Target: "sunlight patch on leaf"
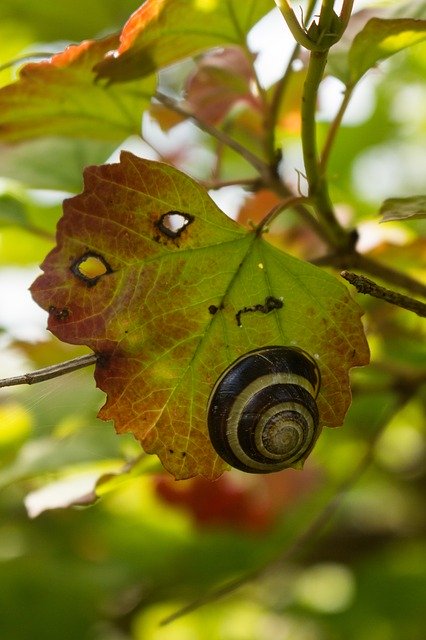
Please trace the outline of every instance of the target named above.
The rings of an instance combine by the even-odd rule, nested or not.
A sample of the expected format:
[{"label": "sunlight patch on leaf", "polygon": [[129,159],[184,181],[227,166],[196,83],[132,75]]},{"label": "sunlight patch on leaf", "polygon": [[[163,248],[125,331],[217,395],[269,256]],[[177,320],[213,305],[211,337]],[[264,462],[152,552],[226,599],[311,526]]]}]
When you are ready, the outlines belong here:
[{"label": "sunlight patch on leaf", "polygon": [[349,86],[353,86],[366,72],[380,61],[385,59],[408,47],[412,46],[426,39],[426,20],[402,19],[387,19],[372,18],[358,34],[354,39],[349,52]]}]

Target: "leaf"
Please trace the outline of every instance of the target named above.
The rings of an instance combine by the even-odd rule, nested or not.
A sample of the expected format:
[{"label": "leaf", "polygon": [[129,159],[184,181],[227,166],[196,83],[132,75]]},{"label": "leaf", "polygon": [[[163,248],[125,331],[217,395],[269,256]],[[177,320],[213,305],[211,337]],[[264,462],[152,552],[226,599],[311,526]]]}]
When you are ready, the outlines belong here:
[{"label": "leaf", "polygon": [[186,100],[190,106],[192,112],[196,114],[199,120],[213,124],[221,122],[236,104],[243,103],[259,111],[263,110],[260,99],[253,94],[251,87],[255,86],[255,79],[253,70],[246,55],[240,47],[227,47],[207,54],[200,59],[196,69],[187,80],[185,94]]},{"label": "leaf", "polygon": [[82,172],[85,166],[104,162],[116,148],[117,142],[88,139],[73,139],[62,137],[45,137],[18,143],[0,145],[0,176],[19,180],[28,187],[38,189],[50,189],[75,193],[80,192],[82,185]]},{"label": "leaf", "polygon": [[356,84],[363,75],[378,62],[385,59],[406,48],[414,45],[426,39],[426,20],[404,19],[388,19],[372,18],[355,37],[348,54],[349,70],[349,86]]},{"label": "leaf", "polygon": [[[64,215],[58,226],[57,245],[42,264],[44,272],[31,287],[33,297],[49,314],[48,328],[63,341],[86,345],[101,356],[94,373],[98,385],[109,396],[98,416],[114,420],[117,432],[132,432],[148,453],[157,453],[165,467],[178,479],[200,474],[208,478],[217,478],[226,467],[210,445],[206,424],[206,407],[211,388],[223,370],[237,357],[249,350],[265,344],[297,345],[316,356],[321,370],[322,384],[318,403],[322,424],[340,426],[350,401],[348,368],[368,362],[368,349],[360,320],[361,310],[351,299],[345,286],[318,268],[280,252],[253,230],[248,231],[224,215],[196,182],[168,165],[144,160],[123,151],[120,164],[91,167],[85,170],[85,191],[64,203]],[[240,312],[246,307],[262,303],[271,295],[283,301],[283,307],[270,313]]]},{"label": "leaf", "polygon": [[0,89],[0,141],[15,142],[43,136],[67,136],[120,142],[131,134],[140,134],[142,109],[149,101],[155,87],[155,79],[151,77],[127,84],[119,90],[96,81],[93,66],[103,58],[105,54],[117,45],[118,41],[115,35],[99,41],[87,41],[69,47],[49,60],[25,65],[21,70],[19,80]]},{"label": "leaf", "polygon": [[26,226],[27,220],[26,212],[24,204],[16,198],[7,194],[0,196],[0,227],[12,225],[21,226]]},{"label": "leaf", "polygon": [[426,195],[420,195],[406,198],[392,198],[384,201],[380,209],[380,213],[383,216],[381,222],[385,222],[397,220],[426,218]]},{"label": "leaf", "polygon": [[122,82],[147,75],[161,68],[205,50],[219,45],[234,44],[244,44],[247,33],[259,19],[272,9],[272,3],[268,0],[247,0],[243,2],[236,0],[147,0],[130,18],[122,30],[120,44],[115,54],[97,65],[98,77],[107,78],[112,82]]}]

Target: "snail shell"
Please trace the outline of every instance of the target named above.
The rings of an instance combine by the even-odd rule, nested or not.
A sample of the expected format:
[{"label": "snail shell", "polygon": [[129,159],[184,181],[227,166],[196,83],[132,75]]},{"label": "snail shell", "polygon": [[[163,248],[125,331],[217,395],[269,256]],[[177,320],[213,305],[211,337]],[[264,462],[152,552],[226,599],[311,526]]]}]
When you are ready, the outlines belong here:
[{"label": "snail shell", "polygon": [[320,372],[314,358],[299,348],[276,346],[267,346],[249,352],[234,361],[220,376],[211,393],[208,403],[207,418],[210,437],[213,447],[222,459],[235,468],[251,473],[270,473],[292,466],[300,466],[312,449],[320,432],[318,411],[316,401],[320,386]]}]

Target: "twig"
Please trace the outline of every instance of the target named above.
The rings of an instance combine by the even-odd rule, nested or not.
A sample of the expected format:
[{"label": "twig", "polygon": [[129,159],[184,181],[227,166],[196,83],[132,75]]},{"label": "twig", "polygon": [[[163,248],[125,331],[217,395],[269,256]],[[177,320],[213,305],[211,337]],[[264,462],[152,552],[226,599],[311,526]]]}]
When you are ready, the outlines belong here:
[{"label": "twig", "polygon": [[354,250],[351,252],[340,252],[323,256],[311,261],[318,266],[333,266],[341,270],[345,270],[349,268],[357,268],[374,277],[377,277],[395,286],[400,287],[415,295],[420,295],[426,298],[426,285],[406,274],[378,262],[372,258],[360,254]]},{"label": "twig", "polygon": [[346,271],[342,271],[341,276],[356,288],[359,293],[365,294],[377,298],[382,299],[389,303],[413,312],[422,317],[426,317],[426,304],[415,299],[383,287],[377,284],[364,276]]},{"label": "twig", "polygon": [[161,103],[172,110],[186,118],[193,120],[198,127],[232,149],[246,160],[250,164],[255,168],[266,182],[269,180],[270,172],[269,166],[258,157],[238,142],[222,131],[205,122],[201,121],[195,114],[183,107],[174,99],[158,91],[153,96]]},{"label": "twig", "polygon": [[29,384],[29,385],[41,382],[70,373],[77,370],[91,365],[96,363],[98,359],[97,354],[89,354],[80,357],[53,365],[25,374],[18,376],[2,379],[0,379],[0,387],[6,387],[25,384]]}]

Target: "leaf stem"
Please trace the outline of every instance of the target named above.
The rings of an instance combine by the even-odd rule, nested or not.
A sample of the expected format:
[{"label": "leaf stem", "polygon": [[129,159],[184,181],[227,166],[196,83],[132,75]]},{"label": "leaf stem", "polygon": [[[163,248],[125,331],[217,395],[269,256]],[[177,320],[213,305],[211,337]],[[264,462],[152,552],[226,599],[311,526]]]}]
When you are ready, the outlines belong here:
[{"label": "leaf stem", "polygon": [[340,275],[357,289],[358,292],[364,294],[384,300],[389,303],[413,312],[422,317],[426,317],[426,304],[415,299],[383,287],[377,284],[364,276],[346,271],[342,271]]},{"label": "leaf stem", "polygon": [[0,379],[0,388],[18,385],[27,384],[29,385],[41,382],[70,373],[79,369],[95,364],[99,357],[95,354],[89,354],[43,368],[32,372],[17,376],[3,379]]},{"label": "leaf stem", "polygon": [[309,198],[301,196],[290,196],[272,208],[257,227],[256,231],[259,235],[265,231],[267,227],[271,224],[276,217],[286,209],[293,208],[297,205],[302,205],[309,202]]}]

